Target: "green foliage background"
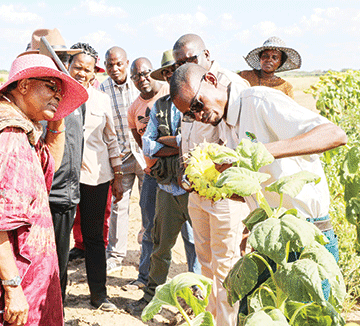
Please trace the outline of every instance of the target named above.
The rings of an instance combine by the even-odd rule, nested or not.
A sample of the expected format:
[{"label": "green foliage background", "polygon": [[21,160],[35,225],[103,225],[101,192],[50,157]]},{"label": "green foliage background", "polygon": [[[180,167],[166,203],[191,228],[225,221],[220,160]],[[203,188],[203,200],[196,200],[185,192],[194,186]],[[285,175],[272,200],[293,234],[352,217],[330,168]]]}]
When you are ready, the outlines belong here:
[{"label": "green foliage background", "polygon": [[[342,270],[349,296],[345,308],[351,309],[354,303],[358,302],[360,297],[360,248],[357,235],[357,228],[360,229],[360,223],[359,216],[346,216],[346,202],[344,199],[344,178],[340,179],[344,172],[344,159],[351,148],[359,149],[360,141],[360,71],[348,70],[344,72],[329,72],[320,78],[319,82],[312,86],[304,93],[311,93],[317,100],[316,107],[322,115],[338,125],[345,131],[348,137],[348,145],[325,153],[322,159],[329,186],[330,194],[332,199],[330,210],[330,214],[339,242],[340,258],[339,265]],[[360,180],[360,168],[352,180]],[[348,222],[351,218],[355,225]]]}]

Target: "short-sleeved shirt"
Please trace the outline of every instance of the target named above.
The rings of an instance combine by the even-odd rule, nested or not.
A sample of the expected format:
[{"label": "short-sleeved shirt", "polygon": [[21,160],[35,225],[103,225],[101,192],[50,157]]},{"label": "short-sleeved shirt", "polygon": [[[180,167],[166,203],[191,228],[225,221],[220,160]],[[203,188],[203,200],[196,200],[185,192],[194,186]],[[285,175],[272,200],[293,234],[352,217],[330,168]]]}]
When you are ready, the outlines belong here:
[{"label": "short-sleeved shirt", "polygon": [[128,123],[129,129],[136,129],[140,136],[143,136],[145,132],[147,124],[148,124],[149,120],[150,111],[152,107],[156,100],[165,95],[169,94],[169,88],[168,83],[164,84],[156,95],[150,99],[145,100],[139,95],[136,99],[131,105],[128,110]]},{"label": "short-sleeved shirt", "polygon": [[[260,143],[268,143],[291,138],[305,133],[320,125],[330,123],[327,119],[301,106],[281,91],[262,86],[257,86],[244,90],[238,89],[235,85],[231,85],[229,100],[229,107],[227,116],[225,120],[228,126],[232,128],[239,140],[247,138],[246,132],[254,133]],[[271,164],[260,169],[260,171],[271,175],[270,179],[263,184],[264,187],[281,177],[290,175],[302,171],[309,171],[321,176],[321,181],[317,184],[311,183],[304,186],[301,192],[294,198],[284,195],[283,206],[287,208],[295,207],[305,218],[316,218],[326,216],[329,208],[330,200],[326,178],[318,154],[277,159]],[[265,196],[271,207],[279,206],[279,194],[265,191]],[[228,133],[220,137],[225,139],[232,138],[233,134]],[[249,205],[254,205],[248,197]]]}]

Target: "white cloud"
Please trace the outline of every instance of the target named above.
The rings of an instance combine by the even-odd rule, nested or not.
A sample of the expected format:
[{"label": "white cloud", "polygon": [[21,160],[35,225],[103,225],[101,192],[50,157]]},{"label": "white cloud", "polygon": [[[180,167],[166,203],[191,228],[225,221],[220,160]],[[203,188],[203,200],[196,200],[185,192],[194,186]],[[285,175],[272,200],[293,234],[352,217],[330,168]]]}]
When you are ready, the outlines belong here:
[{"label": "white cloud", "polygon": [[291,36],[302,36],[303,34],[303,32],[301,28],[296,24],[294,24],[294,25],[283,28],[284,34]]},{"label": "white cloud", "polygon": [[254,26],[254,29],[258,31],[259,31],[260,34],[265,37],[269,37],[274,35],[276,34],[278,29],[275,23],[270,21],[263,21],[265,22],[260,22],[260,23]]},{"label": "white cloud", "polygon": [[118,18],[124,18],[128,16],[127,12],[120,7],[116,6],[107,6],[105,0],[98,1],[90,0],[86,0],[81,2],[80,8],[84,8],[87,12],[87,14],[94,16],[104,17],[111,16],[115,16]]},{"label": "white cloud", "polygon": [[225,13],[221,15],[220,16],[220,24],[222,29],[226,31],[231,31],[238,30],[240,26],[240,25],[236,19],[230,14],[229,13]]},{"label": "white cloud", "polygon": [[43,8],[47,8],[47,4],[44,2],[38,2],[37,6],[40,8],[45,9]]},{"label": "white cloud", "polygon": [[157,37],[164,38],[173,42],[179,35],[192,32],[195,32],[200,35],[203,34],[202,30],[211,23],[207,16],[201,12],[198,12],[194,14],[164,14],[150,18],[142,24],[151,26],[154,30]]},{"label": "white cloud", "polygon": [[0,18],[3,22],[19,24],[28,23],[35,23],[33,22],[41,23],[43,20],[40,16],[34,13],[27,11],[26,8],[18,6],[10,5],[4,5],[0,6]]},{"label": "white cloud", "polygon": [[132,28],[128,23],[123,24],[117,23],[115,26],[116,29],[123,33],[128,34],[126,35],[136,36],[137,32],[136,29]]},{"label": "white cloud", "polygon": [[249,41],[251,37],[251,33],[249,29],[245,30],[244,30],[240,32],[235,35],[235,39],[240,41],[240,42],[245,44]]},{"label": "white cloud", "polygon": [[84,41],[88,43],[98,51],[99,51],[100,47],[102,48],[108,46],[106,45],[111,45],[114,43],[110,35],[109,35],[104,31],[99,31],[97,32],[88,34],[88,35],[84,37]]}]

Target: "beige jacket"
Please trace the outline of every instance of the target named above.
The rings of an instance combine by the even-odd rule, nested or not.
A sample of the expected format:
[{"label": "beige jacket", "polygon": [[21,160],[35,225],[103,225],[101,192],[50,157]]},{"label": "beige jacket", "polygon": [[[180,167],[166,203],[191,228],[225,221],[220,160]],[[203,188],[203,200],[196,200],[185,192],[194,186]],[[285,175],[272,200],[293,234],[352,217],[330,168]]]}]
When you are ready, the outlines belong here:
[{"label": "beige jacket", "polygon": [[84,145],[83,158],[80,177],[80,182],[89,185],[99,185],[113,179],[113,166],[121,165],[120,152],[114,125],[110,101],[110,97],[106,94],[90,86],[88,89],[89,99],[85,104],[86,108],[84,130]]}]

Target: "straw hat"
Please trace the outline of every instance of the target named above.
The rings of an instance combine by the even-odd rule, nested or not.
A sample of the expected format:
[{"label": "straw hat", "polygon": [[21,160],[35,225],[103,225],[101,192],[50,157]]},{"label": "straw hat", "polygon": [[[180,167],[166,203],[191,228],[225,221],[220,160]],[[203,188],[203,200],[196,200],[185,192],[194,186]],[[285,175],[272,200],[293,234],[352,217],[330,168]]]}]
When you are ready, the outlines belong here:
[{"label": "straw hat", "polygon": [[162,74],[162,71],[167,68],[172,66],[175,62],[173,55],[173,49],[163,52],[163,54],[161,62],[161,68],[159,68],[156,70],[152,71],[150,75],[151,77],[152,78],[156,80],[165,81],[165,80]]},{"label": "straw hat", "polygon": [[64,52],[68,54],[73,55],[81,52],[81,49],[67,49],[65,42],[58,29],[54,28],[55,29],[39,29],[34,31],[32,35],[30,46],[27,50],[19,55],[20,56],[27,54],[32,54],[39,53],[40,41],[41,37],[44,36],[52,47],[55,52]]},{"label": "straw hat", "polygon": [[8,85],[16,81],[33,77],[55,77],[61,79],[62,83],[62,99],[52,120],[59,120],[70,114],[72,112],[82,104],[87,101],[88,97],[87,90],[73,78],[58,70],[52,59],[44,55],[38,54],[30,54],[22,56],[16,58],[12,64],[9,74],[9,78],[7,82],[0,86],[0,92],[5,91]]},{"label": "straw hat", "polygon": [[285,61],[276,71],[277,72],[286,71],[300,68],[301,64],[301,57],[299,53],[295,50],[291,48],[287,47],[284,41],[277,37],[271,37],[265,41],[261,47],[256,48],[248,53],[245,59],[249,66],[257,70],[261,70],[259,54],[263,51],[269,49],[274,50],[278,50],[283,52],[287,55],[287,59]]}]

